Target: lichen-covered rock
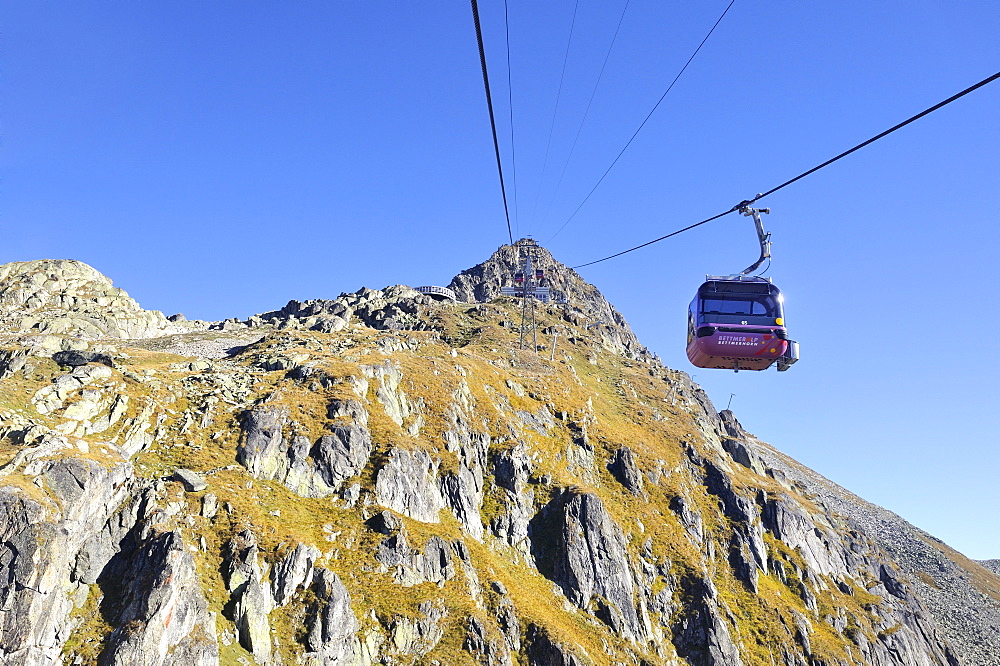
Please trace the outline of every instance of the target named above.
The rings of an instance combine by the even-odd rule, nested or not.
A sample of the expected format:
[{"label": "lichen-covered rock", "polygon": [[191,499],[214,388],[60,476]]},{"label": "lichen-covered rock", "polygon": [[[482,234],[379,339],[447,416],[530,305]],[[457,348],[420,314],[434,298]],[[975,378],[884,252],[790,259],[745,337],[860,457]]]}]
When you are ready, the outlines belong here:
[{"label": "lichen-covered rock", "polygon": [[740,666],[744,663],[724,621],[717,602],[717,593],[711,581],[697,576],[685,576],[680,585],[686,605],[677,614],[672,627],[672,640],[678,654],[692,664],[707,666]]},{"label": "lichen-covered rock", "polygon": [[608,513],[599,497],[592,493],[564,492],[543,509],[533,521],[530,532],[536,563],[540,571],[557,583],[571,602],[585,610],[596,604],[598,617],[619,634],[632,639],[642,639],[646,633],[639,619],[635,603],[633,577],[622,531]]},{"label": "lichen-covered rock", "polygon": [[296,493],[305,497],[322,497],[336,493],[348,479],[358,474],[367,463],[372,449],[371,437],[366,427],[356,424],[334,424],[329,427],[329,434],[324,434],[313,444],[305,435],[293,435],[287,440],[282,430],[288,423],[287,413],[283,408],[258,406],[248,412],[242,422],[243,437],[237,452],[237,460],[258,478],[278,481]]},{"label": "lichen-covered rock", "polygon": [[848,550],[837,535],[817,530],[815,521],[799,503],[786,493],[765,502],[761,524],[777,538],[801,554],[810,570],[823,575],[848,573],[848,569],[845,554]]},{"label": "lichen-covered rock", "polygon": [[271,586],[274,603],[278,606],[286,605],[300,587],[308,587],[312,577],[314,564],[321,555],[320,551],[315,547],[300,543],[290,550],[286,556],[273,566],[270,572]]},{"label": "lichen-covered rock", "polygon": [[135,339],[152,337],[192,329],[192,325],[169,322],[161,312],[144,310],[124,291],[113,286],[108,278],[82,262],[70,260],[38,260],[0,265],[0,327],[44,334],[74,336],[88,339],[111,338]]},{"label": "lichen-covered rock", "polygon": [[494,535],[523,554],[526,558],[530,559],[529,524],[534,514],[534,491],[527,486],[533,467],[523,443],[514,447],[497,452],[493,462],[493,472],[495,481],[500,493],[504,509],[490,521],[490,528]]},{"label": "lichen-covered rock", "polygon": [[127,666],[213,666],[218,663],[218,646],[216,642],[214,620],[208,613],[193,558],[187,550],[179,531],[152,533],[136,550],[116,556],[100,579],[106,596],[101,609],[116,628],[110,635],[99,660],[102,665]]},{"label": "lichen-covered rock", "polygon": [[390,637],[392,645],[398,654],[410,656],[421,657],[429,652],[434,648],[444,635],[443,621],[448,615],[447,609],[443,600],[438,599],[431,601],[424,601],[417,608],[421,616],[416,618],[401,616],[394,618],[390,626]]},{"label": "lichen-covered rock", "polygon": [[378,380],[379,386],[376,392],[376,397],[382,405],[387,416],[399,426],[403,426],[404,420],[408,418],[412,411],[412,406],[405,393],[399,386],[403,376],[398,365],[387,359],[383,364],[361,366],[366,378]]},{"label": "lichen-covered rock", "polygon": [[433,536],[425,543],[423,553],[410,546],[405,530],[400,531],[382,540],[374,556],[384,566],[384,571],[393,573],[393,579],[397,584],[408,587],[428,582],[442,585],[456,576],[454,550],[462,548],[461,542],[455,542],[454,546],[438,536]]},{"label": "lichen-covered rock", "polygon": [[11,349],[9,350],[0,350],[0,380],[10,376],[22,369],[25,365],[29,356],[26,350],[20,349]]},{"label": "lichen-covered rock", "polygon": [[[99,533],[128,495],[132,469],[128,463],[105,467],[93,461],[71,458],[42,462],[38,478],[54,495],[55,501],[51,503],[40,502],[11,487],[0,488],[0,608],[6,609],[0,615],[0,662],[14,664],[56,664],[71,628],[67,620],[73,604],[70,594],[77,590],[78,584],[73,572],[77,569],[77,558],[90,539]],[[94,562],[92,566],[98,569],[112,556],[113,546],[94,558],[105,562]]]},{"label": "lichen-covered rock", "polygon": [[632,493],[636,495],[641,495],[643,491],[643,485],[642,474],[635,460],[635,455],[629,447],[622,446],[618,449],[613,456],[608,468],[619,482]]},{"label": "lichen-covered rock", "polygon": [[363,425],[352,424],[350,425],[333,425],[328,428],[331,433],[322,435],[310,452],[316,472],[326,485],[335,490],[339,490],[347,480],[357,475],[368,462],[372,449],[371,435]]},{"label": "lichen-covered rock", "polygon": [[467,618],[467,633],[462,648],[473,655],[476,661],[487,666],[514,666],[509,653],[500,642],[489,639],[485,624],[473,615]]},{"label": "lichen-covered rock", "polygon": [[440,521],[439,511],[445,507],[437,476],[438,465],[425,451],[419,450],[411,451],[394,448],[390,453],[387,461],[377,474],[375,488],[375,498],[377,503],[396,512],[422,522],[435,523]]},{"label": "lichen-covered rock", "polygon": [[357,635],[360,626],[352,609],[350,595],[338,576],[332,571],[325,569],[317,569],[314,573],[312,586],[315,602],[309,607],[306,623],[307,635],[305,641],[307,649],[306,663],[328,666],[347,666],[359,663],[362,652]]},{"label": "lichen-covered rock", "polygon": [[478,540],[482,539],[484,532],[481,514],[481,508],[484,497],[484,473],[490,441],[489,433],[482,432],[470,432],[464,420],[455,418],[455,427],[445,433],[446,448],[457,455],[460,462],[458,471],[444,475],[441,480],[441,491],[446,506],[451,509],[466,531]]},{"label": "lichen-covered rock", "polygon": [[545,630],[535,624],[531,624],[528,628],[526,637],[528,662],[529,666],[589,666],[589,660],[585,661],[572,652],[570,648],[553,641]]}]

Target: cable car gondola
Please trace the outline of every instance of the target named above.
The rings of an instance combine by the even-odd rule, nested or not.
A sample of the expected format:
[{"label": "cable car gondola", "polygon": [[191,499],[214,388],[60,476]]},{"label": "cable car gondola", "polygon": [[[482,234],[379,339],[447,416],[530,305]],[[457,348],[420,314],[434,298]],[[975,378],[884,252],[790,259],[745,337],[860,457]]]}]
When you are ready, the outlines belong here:
[{"label": "cable car gondola", "polygon": [[777,370],[784,371],[798,360],[798,343],[789,339],[784,318],[783,298],[779,289],[767,278],[749,275],[770,257],[769,234],[765,234],[759,213],[768,213],[769,209],[744,208],[741,212],[748,216],[753,216],[761,246],[761,255],[757,262],[739,274],[727,276],[706,276],[706,280],[698,289],[689,307],[688,318],[687,353],[689,359],[696,367],[741,370],[765,370],[777,362]]}]

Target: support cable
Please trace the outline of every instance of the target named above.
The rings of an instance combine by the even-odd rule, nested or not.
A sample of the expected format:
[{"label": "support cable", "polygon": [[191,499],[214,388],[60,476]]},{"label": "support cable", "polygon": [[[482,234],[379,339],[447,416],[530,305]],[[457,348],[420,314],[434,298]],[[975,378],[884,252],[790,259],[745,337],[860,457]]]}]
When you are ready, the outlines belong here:
[{"label": "support cable", "polygon": [[534,222],[547,165],[555,123],[558,111],[568,60],[569,53],[575,28],[579,0],[576,0],[569,35],[565,52],[555,106],[553,112],[544,158],[534,205],[532,212],[532,224]]},{"label": "support cable", "polygon": [[[613,36],[592,91],[569,152],[543,218],[543,222],[547,220],[553,204],[573,155],[586,120],[588,116],[608,62],[622,25],[630,0],[626,0]],[[546,243],[552,240],[559,232],[557,231]]]},{"label": "support cable", "polygon": [[478,8],[477,0],[471,0],[478,45],[491,126],[493,140],[506,218],[508,233],[511,245],[514,244],[504,180],[493,106],[489,82],[485,52]]},{"label": "support cable", "polygon": [[867,140],[813,168],[763,193],[759,194],[747,203],[752,203],[777,191],[817,171],[866,146],[927,115],[993,81],[1000,78],[999,72],[931,107],[919,113],[883,132]]},{"label": "support cable", "polygon": [[551,238],[555,238],[576,215],[582,208],[614,167],[649,120],[710,37],[733,5],[736,0],[731,0],[723,12],[672,81],[656,103],[608,167],[582,201]]},{"label": "support cable", "polygon": [[822,163],[775,187],[748,200],[742,201],[726,211],[658,238],[600,259],[571,267],[575,269],[595,264],[632,252],[720,218],[724,216],[744,209],[759,200],[829,165],[927,115],[1000,78],[1000,71],[925,110]]},{"label": "support cable", "polygon": [[511,154],[512,186],[513,191],[514,223],[515,228],[519,228],[519,213],[517,191],[516,166],[516,146],[514,134],[514,126],[512,93],[509,28],[509,22],[508,1],[504,0],[505,16],[505,37],[507,69],[508,98]]}]

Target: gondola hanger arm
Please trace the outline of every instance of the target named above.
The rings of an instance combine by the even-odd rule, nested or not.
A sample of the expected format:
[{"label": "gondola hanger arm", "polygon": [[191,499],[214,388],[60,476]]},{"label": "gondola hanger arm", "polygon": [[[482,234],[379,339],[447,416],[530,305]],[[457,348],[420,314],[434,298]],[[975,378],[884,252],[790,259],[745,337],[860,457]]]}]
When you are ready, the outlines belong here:
[{"label": "gondola hanger arm", "polygon": [[749,216],[753,218],[761,249],[761,253],[759,259],[753,264],[742,271],[740,275],[748,275],[757,269],[765,260],[770,258],[771,243],[770,240],[770,233],[766,232],[764,229],[760,214],[769,214],[769,208],[751,208],[748,202],[742,202],[738,210],[743,216]]}]

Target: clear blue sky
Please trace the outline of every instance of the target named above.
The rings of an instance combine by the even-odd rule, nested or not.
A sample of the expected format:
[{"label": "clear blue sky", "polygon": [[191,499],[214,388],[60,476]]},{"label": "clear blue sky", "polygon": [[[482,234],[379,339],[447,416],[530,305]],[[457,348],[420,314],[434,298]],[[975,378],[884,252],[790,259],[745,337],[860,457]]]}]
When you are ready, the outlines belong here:
[{"label": "clear blue sky", "polygon": [[[440,283],[486,257],[507,239],[470,10],[466,2],[3,2],[2,43],[2,181],[0,261],[74,257],[98,268],[149,308],[206,319],[241,317],[279,307],[292,298],[329,297],[364,286]],[[704,274],[739,271],[757,256],[753,230],[746,218],[730,217],[616,260],[581,270],[627,317],[642,340],[672,367],[691,370],[721,408],[729,401],[748,429],[859,495],[894,510],[974,558],[1000,557],[997,490],[1000,303],[996,266],[1000,242],[1000,83],[995,83],[763,201],[775,247],[771,275],[786,294],[789,328],[802,345],[803,360],[787,374],[689,369],[683,349],[686,305]],[[638,125],[728,3],[632,1],[561,188],[554,190],[624,3],[581,0],[557,114],[553,115],[574,2],[509,0],[515,150],[509,133],[502,2],[484,0],[481,8],[511,194],[517,235],[532,234],[570,266],[595,259],[702,219],[785,180],[1000,69],[1000,2],[737,2],[707,44],[596,193],[561,234],[548,243]]]}]

